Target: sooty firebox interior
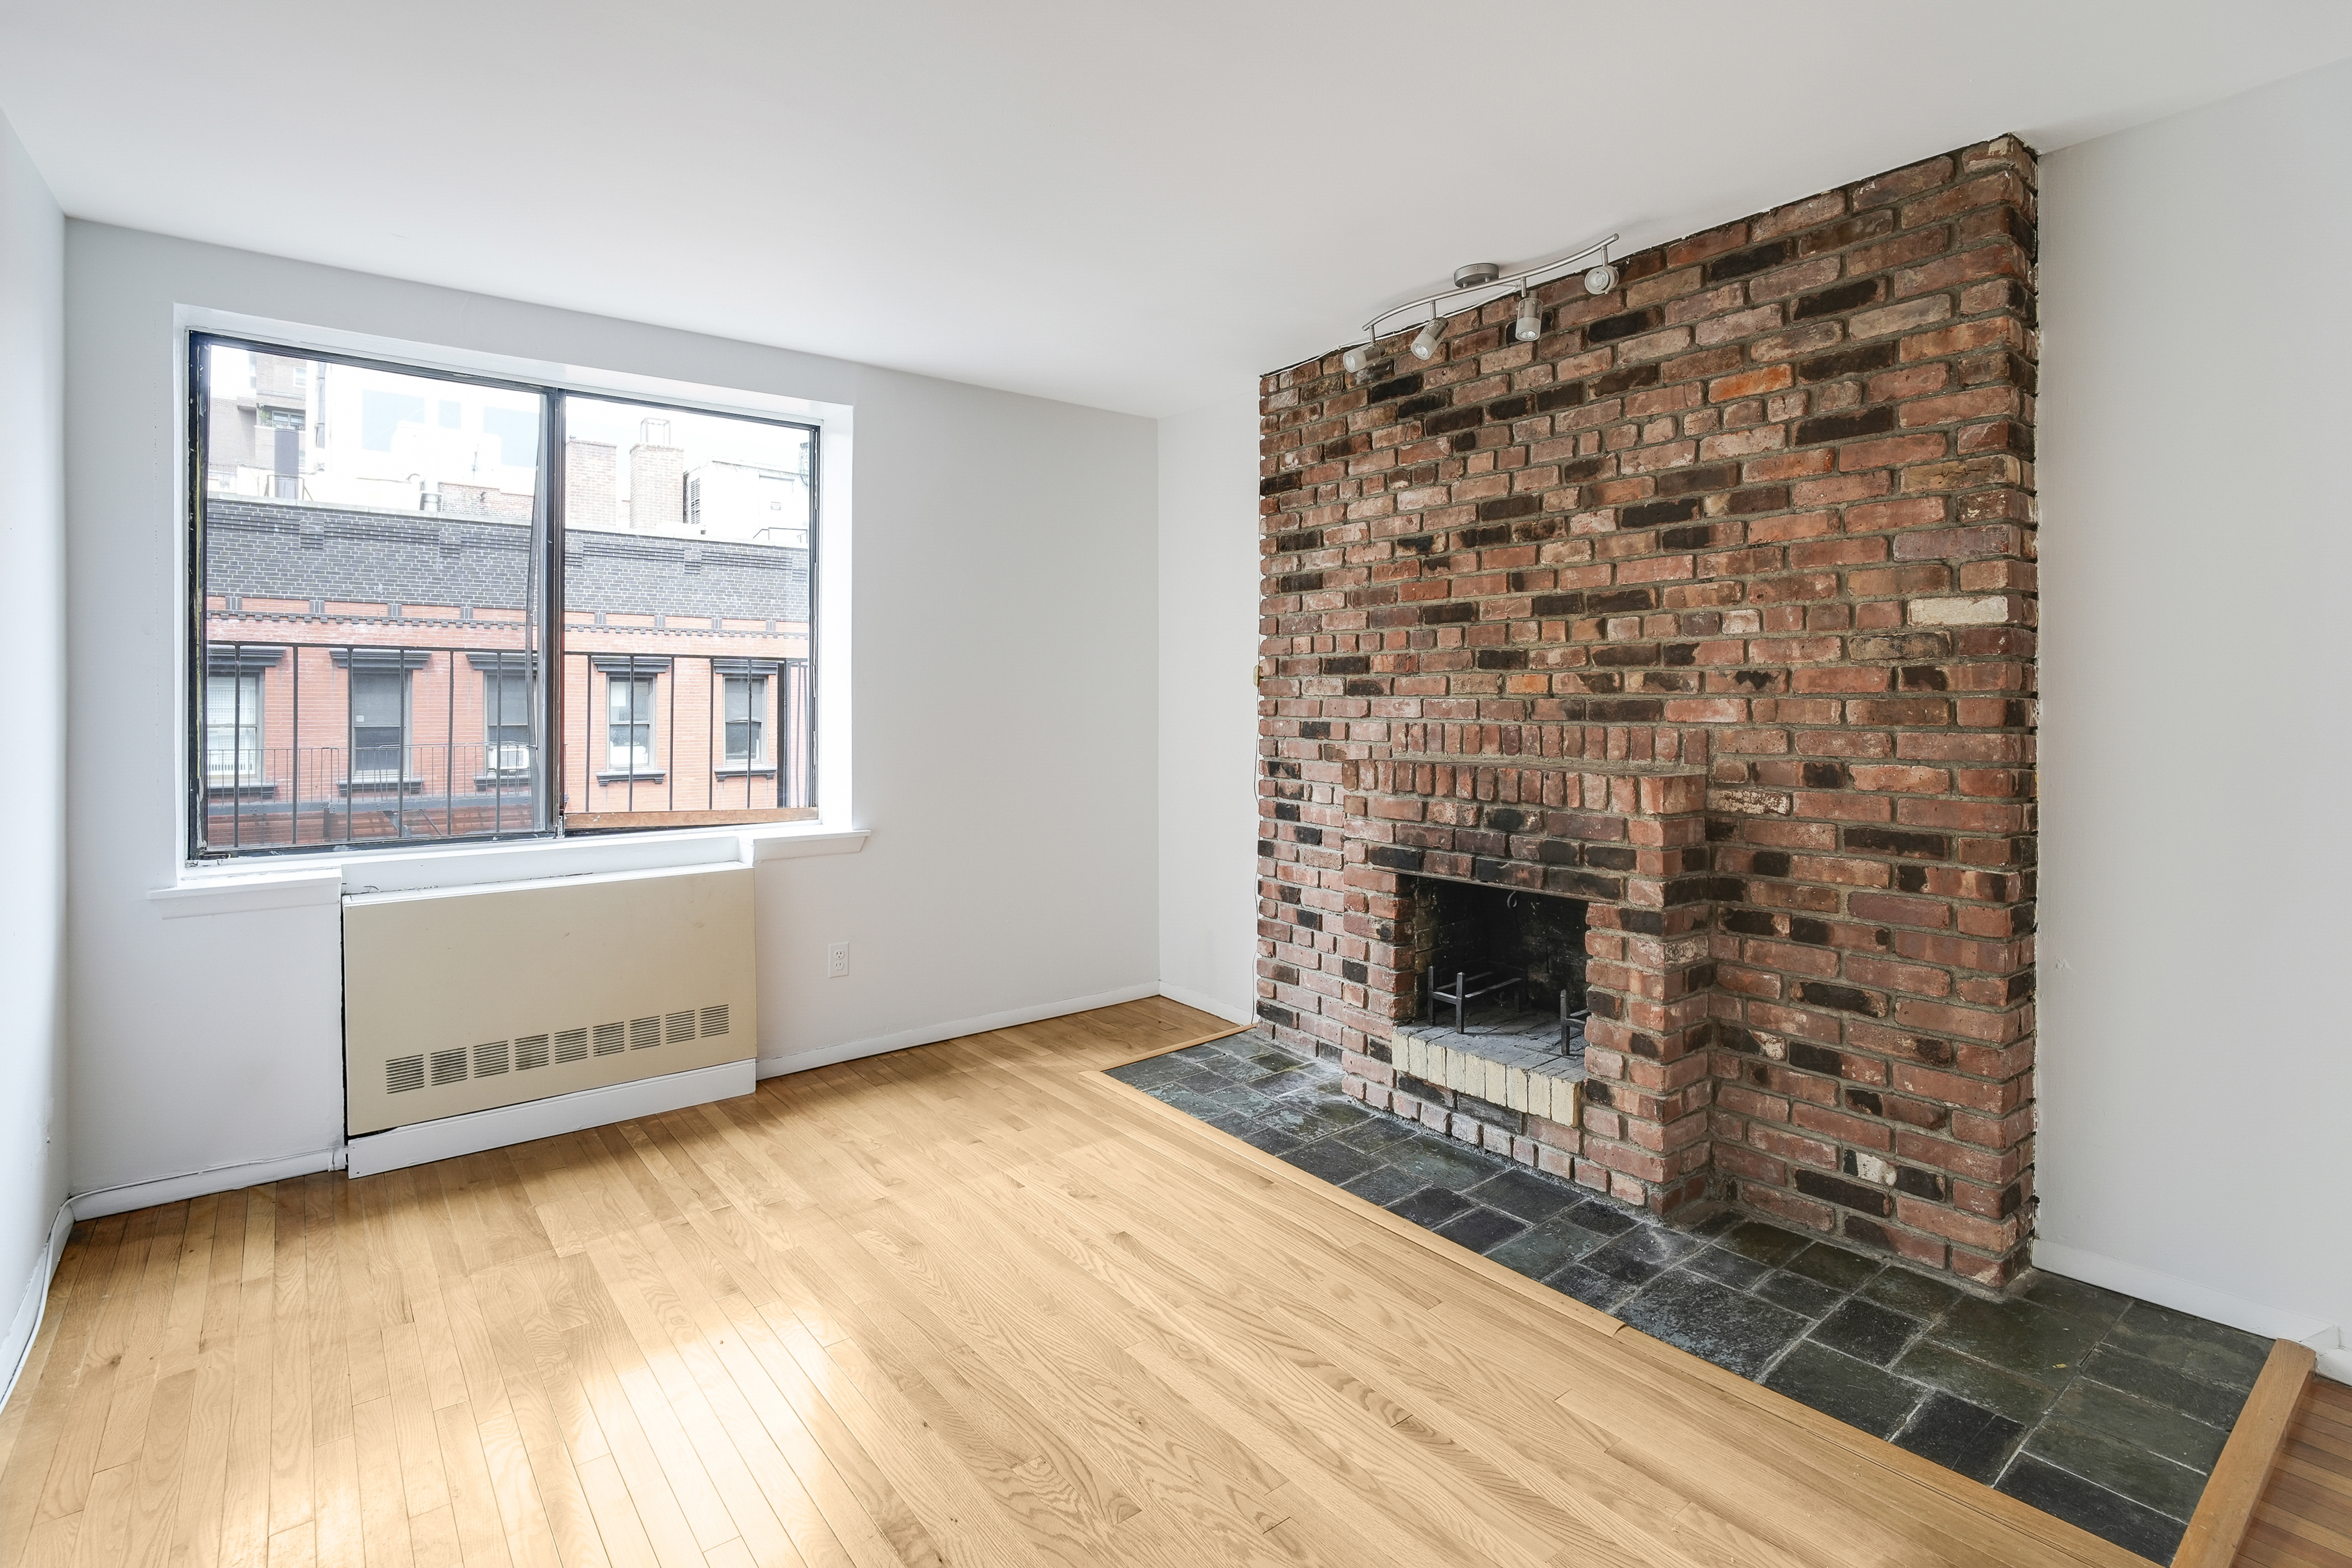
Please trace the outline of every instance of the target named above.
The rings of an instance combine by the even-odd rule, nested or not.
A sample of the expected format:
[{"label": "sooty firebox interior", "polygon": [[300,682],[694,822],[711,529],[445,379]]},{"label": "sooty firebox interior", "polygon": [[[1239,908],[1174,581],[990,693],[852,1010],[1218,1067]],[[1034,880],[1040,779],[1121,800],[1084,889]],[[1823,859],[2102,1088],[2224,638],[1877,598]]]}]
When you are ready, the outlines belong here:
[{"label": "sooty firebox interior", "polygon": [[1498,887],[1423,878],[1414,880],[1415,949],[1422,964],[1419,1017],[1425,1022],[1457,1026],[1465,1033],[1557,1037],[1562,1048],[1580,1052],[1585,991],[1586,906],[1580,900]]}]

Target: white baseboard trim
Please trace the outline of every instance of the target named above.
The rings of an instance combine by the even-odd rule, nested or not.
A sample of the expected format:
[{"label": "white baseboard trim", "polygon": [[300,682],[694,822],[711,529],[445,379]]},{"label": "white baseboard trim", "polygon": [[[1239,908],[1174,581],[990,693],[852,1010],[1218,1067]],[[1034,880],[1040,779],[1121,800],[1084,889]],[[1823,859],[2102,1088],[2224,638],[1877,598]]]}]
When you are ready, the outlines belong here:
[{"label": "white baseboard trim", "polygon": [[343,1158],[341,1147],[239,1163],[76,1194],[69,1201],[75,1220],[85,1220],[208,1194],[236,1190],[340,1167]]},{"label": "white baseboard trim", "polygon": [[1066,1016],[1160,994],[1157,983],[1125,987],[1044,1005],[970,1017],[828,1047],[759,1058],[759,1077],[768,1078]]},{"label": "white baseboard trim", "polygon": [[36,1259],[18,1306],[0,1343],[0,1365],[7,1369],[5,1383],[0,1384],[0,1406],[12,1395],[45,1316],[47,1292],[60,1262],[74,1223],[71,1201],[60,1204],[42,1253]]},{"label": "white baseboard trim", "polygon": [[1257,1022],[1254,1009],[1250,1005],[1228,1003],[1188,987],[1163,981],[1159,987],[1158,994],[1185,1005],[1237,1025],[1248,1026]]},{"label": "white baseboard trim", "polygon": [[2320,1371],[2336,1380],[2352,1382],[2352,1351],[2344,1347],[2341,1327],[2320,1319],[2261,1304],[2178,1277],[2047,1239],[2037,1239],[2032,1247],[2035,1267],[2268,1338],[2295,1341],[2311,1346],[2319,1354]]},{"label": "white baseboard trim", "polygon": [[480,1111],[457,1115],[352,1138],[347,1146],[348,1172],[354,1178],[752,1093],[757,1080],[753,1059],[745,1059],[594,1088]]}]

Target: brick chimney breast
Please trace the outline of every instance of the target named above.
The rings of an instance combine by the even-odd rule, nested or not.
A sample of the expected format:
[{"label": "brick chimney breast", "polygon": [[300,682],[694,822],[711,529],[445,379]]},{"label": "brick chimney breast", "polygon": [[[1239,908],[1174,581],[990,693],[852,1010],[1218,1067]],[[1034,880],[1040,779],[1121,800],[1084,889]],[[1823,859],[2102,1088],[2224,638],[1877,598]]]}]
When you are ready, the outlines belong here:
[{"label": "brick chimney breast", "polygon": [[[1589,300],[1577,276],[1541,288],[1547,335],[1516,342],[1510,297],[1456,319],[1435,361],[1405,360],[1401,332],[1352,377],[1334,353],[1262,380],[1258,1016],[1279,1038],[1342,1063],[1350,1093],[1665,1215],[1731,1206],[1997,1289],[2027,1267],[2032,1226],[2035,573],[2033,475],[2035,156],[2002,136],[1625,258],[1618,290]],[[1399,1054],[1433,957],[1423,905],[1454,882],[1583,901],[1586,1079],[1498,1135],[1494,1094],[1467,1089],[1462,1063]]]}]

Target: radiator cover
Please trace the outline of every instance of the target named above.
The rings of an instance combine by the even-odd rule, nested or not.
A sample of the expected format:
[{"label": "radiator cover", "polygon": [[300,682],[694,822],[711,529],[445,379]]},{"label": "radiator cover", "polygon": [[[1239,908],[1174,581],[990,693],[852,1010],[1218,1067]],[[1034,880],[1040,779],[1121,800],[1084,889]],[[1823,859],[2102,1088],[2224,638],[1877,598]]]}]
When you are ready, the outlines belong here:
[{"label": "radiator cover", "polygon": [[347,897],[343,910],[347,1133],[352,1136],[756,1056],[752,869],[730,866],[548,881],[483,889],[444,889]]}]

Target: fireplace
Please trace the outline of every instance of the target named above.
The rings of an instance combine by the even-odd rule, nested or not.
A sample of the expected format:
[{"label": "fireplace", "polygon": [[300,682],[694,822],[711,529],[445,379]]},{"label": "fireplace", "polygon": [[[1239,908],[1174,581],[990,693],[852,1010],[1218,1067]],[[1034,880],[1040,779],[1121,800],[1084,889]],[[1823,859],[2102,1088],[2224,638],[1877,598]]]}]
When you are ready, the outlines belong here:
[{"label": "fireplace", "polygon": [[[1350,1094],[1669,1217],[1727,1204],[1991,1287],[2026,1268],[2032,1217],[2034,822],[2033,154],[2003,136],[1624,258],[1618,289],[1592,298],[1576,278],[1536,289],[1540,335],[1519,340],[1513,298],[1454,317],[1428,362],[1383,339],[1357,373],[1334,353],[1264,378],[1259,1017],[1281,1039],[1340,1061]],[[1443,990],[1476,970],[1511,983],[1464,1005],[1465,1030],[1430,1017],[1432,966]],[[1556,1049],[1560,990],[1589,1008],[1580,1074]],[[1492,1022],[1519,1016],[1525,1059],[1502,1058]]]}]

